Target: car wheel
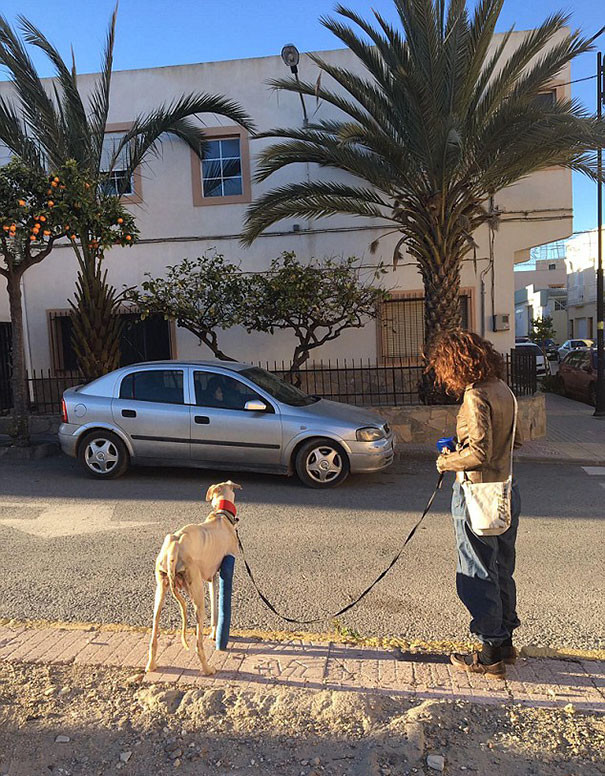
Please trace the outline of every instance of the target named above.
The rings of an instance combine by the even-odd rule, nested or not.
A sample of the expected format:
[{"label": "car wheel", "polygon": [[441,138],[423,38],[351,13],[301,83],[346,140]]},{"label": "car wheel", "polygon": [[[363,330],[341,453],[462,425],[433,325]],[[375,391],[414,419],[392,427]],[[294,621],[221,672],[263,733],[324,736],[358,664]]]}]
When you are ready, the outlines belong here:
[{"label": "car wheel", "polygon": [[112,432],[100,429],[87,434],[80,443],[78,451],[78,459],[85,472],[90,476],[100,479],[112,479],[120,476],[127,470],[129,463],[128,452],[124,443],[117,435]]},{"label": "car wheel", "polygon": [[305,486],[315,488],[330,488],[339,486],[348,476],[350,468],[347,454],[339,444],[329,439],[312,439],[302,445],[296,456],[295,467],[299,478]]}]

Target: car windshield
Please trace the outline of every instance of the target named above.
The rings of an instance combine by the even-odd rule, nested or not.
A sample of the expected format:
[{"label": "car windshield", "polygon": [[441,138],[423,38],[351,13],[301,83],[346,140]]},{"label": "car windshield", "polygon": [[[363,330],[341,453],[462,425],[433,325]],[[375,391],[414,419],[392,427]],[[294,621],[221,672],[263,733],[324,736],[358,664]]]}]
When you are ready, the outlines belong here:
[{"label": "car windshield", "polygon": [[531,352],[535,352],[537,356],[543,355],[541,348],[537,345],[532,343],[518,343],[515,349],[519,349],[523,352],[527,351]]},{"label": "car windshield", "polygon": [[277,400],[291,406],[307,406],[320,400],[318,397],[310,396],[298,388],[286,382],[275,375],[261,368],[255,367],[249,367],[239,373],[250,380]]}]

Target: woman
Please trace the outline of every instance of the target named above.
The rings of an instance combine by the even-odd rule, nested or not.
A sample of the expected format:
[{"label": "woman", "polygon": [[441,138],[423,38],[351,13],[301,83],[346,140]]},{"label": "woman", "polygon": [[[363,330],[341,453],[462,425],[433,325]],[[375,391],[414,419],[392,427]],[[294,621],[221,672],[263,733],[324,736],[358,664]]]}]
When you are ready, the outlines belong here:
[{"label": "woman", "polygon": [[[458,553],[456,582],[458,595],[472,616],[470,629],[482,643],[482,651],[469,655],[453,654],[450,659],[455,667],[464,671],[502,677],[505,673],[505,663],[513,663],[516,655],[512,640],[513,632],[520,624],[516,611],[516,590],[513,575],[515,564],[515,546],[520,510],[520,499],[517,485],[513,482],[512,497],[512,524],[506,532],[498,536],[479,536],[473,533],[467,515],[463,490],[460,483],[466,478],[472,482],[502,482],[509,476],[515,401],[509,388],[502,379],[505,369],[503,358],[489,342],[475,334],[459,330],[442,334],[432,349],[429,361],[438,382],[451,394],[464,397],[457,419],[457,447],[455,452],[442,452],[437,461],[437,470],[456,472],[456,479],[453,488],[452,509]],[[520,435],[516,434],[515,447],[520,446]]]}]

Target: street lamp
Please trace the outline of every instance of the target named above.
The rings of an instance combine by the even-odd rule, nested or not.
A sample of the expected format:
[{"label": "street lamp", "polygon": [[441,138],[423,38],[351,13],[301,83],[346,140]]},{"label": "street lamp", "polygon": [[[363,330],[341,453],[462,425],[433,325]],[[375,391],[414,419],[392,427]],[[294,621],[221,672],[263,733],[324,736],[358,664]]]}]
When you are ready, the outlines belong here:
[{"label": "street lamp", "polygon": [[[287,44],[282,48],[281,57],[285,65],[289,67],[296,80],[297,83],[300,87],[300,83],[298,75],[298,66],[300,58],[300,55],[298,50],[294,44]],[[299,91],[300,98],[303,112],[303,126],[308,127],[308,118],[305,104],[303,94]]]},{"label": "street lamp", "polygon": [[[598,243],[597,254],[598,258],[596,280],[597,306],[597,373],[595,417],[605,417],[605,355],[604,332],[604,299],[603,254],[603,149],[600,145],[597,150],[597,235]],[[597,52],[597,116],[601,120],[605,104],[605,67],[603,63],[603,53]]]}]

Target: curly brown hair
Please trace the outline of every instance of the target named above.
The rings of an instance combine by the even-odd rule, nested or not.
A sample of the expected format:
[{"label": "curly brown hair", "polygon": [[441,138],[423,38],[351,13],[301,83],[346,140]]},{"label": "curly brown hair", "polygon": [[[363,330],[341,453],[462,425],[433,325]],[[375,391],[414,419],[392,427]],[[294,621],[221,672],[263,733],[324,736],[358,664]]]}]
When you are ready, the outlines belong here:
[{"label": "curly brown hair", "polygon": [[502,378],[505,372],[504,358],[496,351],[490,342],[474,333],[459,329],[441,334],[435,341],[429,352],[427,370],[433,370],[437,384],[442,385],[449,394],[460,395],[468,384],[493,378]]}]

